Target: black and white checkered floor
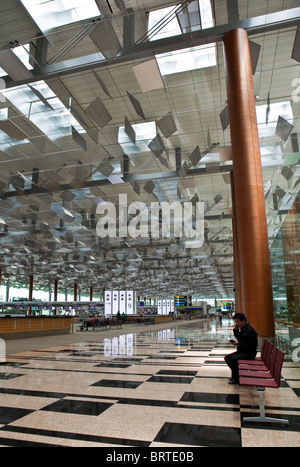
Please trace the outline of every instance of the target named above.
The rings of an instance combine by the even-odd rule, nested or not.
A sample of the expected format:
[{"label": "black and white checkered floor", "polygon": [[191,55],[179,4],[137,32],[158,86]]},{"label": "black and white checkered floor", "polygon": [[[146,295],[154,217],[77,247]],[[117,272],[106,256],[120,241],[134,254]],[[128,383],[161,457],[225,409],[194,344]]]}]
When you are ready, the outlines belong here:
[{"label": "black and white checkered floor", "polygon": [[194,447],[206,446],[253,447],[266,446],[287,447],[300,446],[300,365],[287,356],[284,361],[281,388],[266,390],[266,415],[290,420],[290,427],[275,423],[267,426],[257,423],[242,423],[243,415],[258,414],[258,399],[256,389],[227,384],[230,372],[224,361],[224,356],[234,350],[227,339],[232,326],[225,320],[218,327],[214,321],[200,320],[183,325],[153,330],[124,327],[123,334],[107,337],[100,333],[85,333],[83,341],[11,354],[0,365],[0,446],[29,447],[73,446],[80,447]]}]

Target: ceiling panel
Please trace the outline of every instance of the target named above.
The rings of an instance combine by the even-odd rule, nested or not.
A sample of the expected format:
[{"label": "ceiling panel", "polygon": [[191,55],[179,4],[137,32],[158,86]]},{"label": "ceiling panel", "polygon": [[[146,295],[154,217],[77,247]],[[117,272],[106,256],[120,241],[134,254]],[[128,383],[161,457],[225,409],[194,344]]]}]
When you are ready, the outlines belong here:
[{"label": "ceiling panel", "polygon": [[[228,176],[232,167],[231,161],[220,158],[220,148],[230,145],[230,129],[222,130],[220,115],[227,102],[222,42],[217,43],[216,66],[163,76],[164,88],[143,93],[134,72],[134,67],[154,58],[154,53],[146,40],[137,53],[125,48],[117,59],[105,63],[89,34],[101,17],[62,26],[52,31],[51,43],[37,41],[38,28],[18,0],[0,1],[0,50],[17,40],[22,44],[33,42],[33,59],[37,45],[42,47],[48,68],[35,68],[35,78],[26,83],[28,100],[31,95],[29,85],[43,79],[61,102],[55,112],[54,122],[63,126],[62,117],[70,111],[79,124],[75,132],[66,124],[66,134],[56,139],[42,131],[30,118],[33,100],[24,114],[9,100],[1,99],[0,109],[9,109],[9,120],[29,137],[20,141],[0,133],[0,216],[6,224],[0,224],[0,258],[3,277],[13,277],[22,284],[25,276],[17,276],[18,258],[22,254],[22,272],[34,274],[36,283],[52,283],[59,269],[60,288],[70,287],[79,276],[82,290],[95,282],[95,289],[133,287],[138,293],[153,297],[172,296],[176,293],[188,293],[203,298],[232,297],[233,291],[232,229],[231,190]],[[102,239],[97,236],[96,227],[99,217],[96,211],[98,204],[108,200],[118,212],[120,195],[127,196],[128,203],[145,203],[150,210],[151,203],[201,201],[205,207],[205,242],[201,249],[186,249],[185,238],[172,236],[167,238],[119,238]],[[294,26],[251,34],[250,40],[261,46],[254,82],[257,105],[266,105],[269,94],[270,103],[291,101],[293,113],[293,132],[299,134],[299,102],[292,99],[293,82],[300,77],[299,63],[290,58],[296,30]],[[261,139],[261,146],[270,246],[299,188],[299,164],[288,167],[292,174],[288,181],[281,168],[292,149],[290,138],[283,143],[273,129]],[[124,151],[118,141],[119,128],[124,126],[126,118],[131,126],[148,122],[157,122],[169,113],[173,117],[177,130],[166,138],[157,124],[156,129],[165,149],[158,158],[147,146],[154,137],[143,136],[143,148],[128,149],[128,160],[124,162]],[[296,0],[256,1],[238,0],[240,20],[300,6]],[[167,6],[169,2],[161,0],[123,0],[127,9],[132,8],[135,16],[134,42],[140,40],[147,29],[147,12]],[[129,35],[123,28],[124,16],[112,1],[112,26],[121,44],[129,42]],[[88,107],[100,100],[112,118],[101,125],[88,114]],[[216,26],[226,24],[228,20],[226,0],[214,0]],[[192,167],[189,157],[198,145],[201,154],[215,143],[214,147],[201,159],[196,168]],[[41,120],[45,117],[52,99],[45,93],[39,105]],[[7,182],[12,175],[25,180],[23,192]],[[110,163],[114,172],[106,176],[98,170],[100,164]],[[146,121],[136,112],[129,95],[136,99],[144,112]],[[91,65],[82,69],[85,58],[93,55]],[[7,88],[19,85],[6,78]],[[107,2],[100,0],[98,4],[107,12]],[[122,265],[122,274],[114,268],[117,263]],[[274,206],[274,193],[280,206]],[[222,199],[216,205],[215,200],[219,194]],[[282,199],[278,193],[286,193]]]}]

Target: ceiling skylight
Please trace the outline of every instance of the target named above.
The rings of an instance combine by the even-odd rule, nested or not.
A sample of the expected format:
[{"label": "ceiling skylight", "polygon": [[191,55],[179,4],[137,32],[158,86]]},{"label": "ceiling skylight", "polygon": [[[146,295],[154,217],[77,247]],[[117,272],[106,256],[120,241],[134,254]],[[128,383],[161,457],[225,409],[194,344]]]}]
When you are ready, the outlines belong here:
[{"label": "ceiling skylight", "polygon": [[[25,45],[18,46],[13,48],[12,50],[13,52],[27,68],[29,70],[33,69],[33,68],[29,61],[30,57],[29,50],[29,44],[23,44]],[[7,74],[0,66],[0,77],[7,76]]]},{"label": "ceiling skylight", "polygon": [[[204,46],[187,48],[180,51],[171,52],[164,54],[160,54],[156,55],[157,62],[160,69],[161,74],[165,75],[187,71],[195,69],[204,68],[216,65],[216,48],[215,44],[202,45]],[[181,29],[175,13],[175,6],[149,12],[148,31],[156,31],[149,40],[156,40],[174,36],[181,35]],[[214,25],[210,0],[199,0],[199,5],[201,20],[201,28],[204,29],[211,27]],[[163,23],[163,27],[158,26],[165,17],[166,19]],[[201,29],[199,24],[198,29]]]},{"label": "ceiling skylight", "polygon": [[23,85],[6,89],[1,91],[4,96],[8,100],[26,117],[32,122],[50,139],[54,141],[62,137],[72,135],[72,126],[80,133],[86,132],[71,113],[57,97],[44,81],[33,82],[30,86]]},{"label": "ceiling skylight", "polygon": [[277,124],[278,118],[280,116],[291,123],[293,119],[293,112],[292,107],[290,101],[285,102],[271,103],[268,111],[268,105],[264,105],[256,106],[256,112],[258,128],[259,132],[259,136],[270,136],[274,135]]},{"label": "ceiling skylight", "polygon": [[153,139],[156,135],[156,122],[148,122],[144,123],[133,125],[132,126],[136,136],[135,145],[131,140],[125,131],[125,127],[120,127],[118,135],[118,141],[123,150],[126,154],[132,154],[144,152],[149,152],[150,150],[148,146]]},{"label": "ceiling skylight", "polygon": [[47,33],[53,29],[64,25],[95,17],[100,15],[99,8],[94,0],[53,0],[49,1],[41,0],[20,0],[37,25],[43,33]]}]

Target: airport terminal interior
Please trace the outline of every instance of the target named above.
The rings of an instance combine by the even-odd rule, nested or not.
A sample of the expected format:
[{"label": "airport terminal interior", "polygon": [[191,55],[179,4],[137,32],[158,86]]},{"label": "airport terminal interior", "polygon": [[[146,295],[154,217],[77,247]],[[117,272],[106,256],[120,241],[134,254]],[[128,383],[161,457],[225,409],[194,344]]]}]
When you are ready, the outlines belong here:
[{"label": "airport terminal interior", "polygon": [[[0,0],[0,447],[84,447],[172,449],[206,447],[300,447],[300,148],[300,0],[51,0]],[[272,359],[259,383],[230,384],[231,371],[223,358],[235,350],[230,340],[234,326],[233,313],[242,311],[259,334],[258,360],[262,357],[266,338],[272,347]],[[285,357],[279,366],[281,351]]]}]

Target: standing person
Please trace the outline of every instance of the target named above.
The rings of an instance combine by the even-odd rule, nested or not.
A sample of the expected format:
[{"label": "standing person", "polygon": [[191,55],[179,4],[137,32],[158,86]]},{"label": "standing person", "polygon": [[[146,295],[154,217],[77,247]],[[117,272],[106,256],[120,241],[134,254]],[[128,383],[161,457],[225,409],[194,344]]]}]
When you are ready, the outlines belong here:
[{"label": "standing person", "polygon": [[235,337],[238,341],[230,340],[233,345],[237,347],[237,351],[225,356],[225,360],[226,364],[231,368],[232,376],[229,381],[230,384],[239,384],[238,360],[251,360],[255,358],[257,353],[257,348],[258,344],[257,333],[254,329],[248,322],[245,315],[241,313],[235,313],[234,317],[234,325],[233,332]]}]

